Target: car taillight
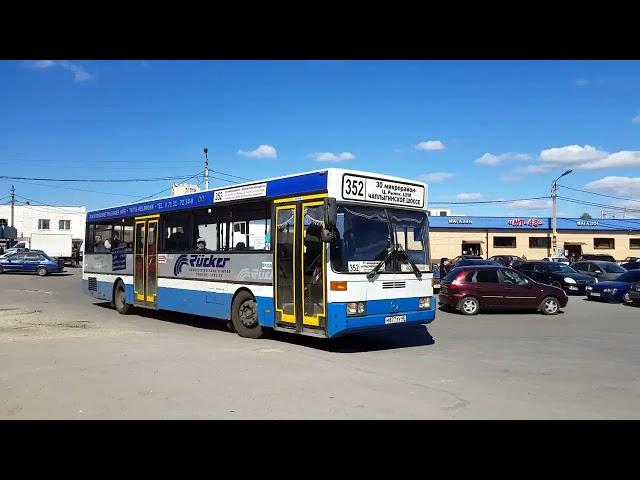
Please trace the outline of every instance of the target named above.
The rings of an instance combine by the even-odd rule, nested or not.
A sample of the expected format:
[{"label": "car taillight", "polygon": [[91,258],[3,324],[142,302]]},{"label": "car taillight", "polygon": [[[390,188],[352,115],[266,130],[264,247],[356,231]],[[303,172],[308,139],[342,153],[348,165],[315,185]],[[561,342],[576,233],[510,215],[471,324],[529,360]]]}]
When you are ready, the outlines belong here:
[{"label": "car taillight", "polygon": [[451,286],[452,288],[460,286],[462,283],[460,279],[456,279],[451,282]]}]

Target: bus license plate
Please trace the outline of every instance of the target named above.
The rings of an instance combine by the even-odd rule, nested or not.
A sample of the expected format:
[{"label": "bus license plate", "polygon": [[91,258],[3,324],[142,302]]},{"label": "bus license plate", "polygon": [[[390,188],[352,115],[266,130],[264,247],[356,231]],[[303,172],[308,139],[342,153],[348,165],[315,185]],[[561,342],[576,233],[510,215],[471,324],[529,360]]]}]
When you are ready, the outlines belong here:
[{"label": "bus license plate", "polygon": [[394,316],[391,316],[385,317],[385,324],[390,324],[401,323],[406,322],[406,315],[398,315]]}]

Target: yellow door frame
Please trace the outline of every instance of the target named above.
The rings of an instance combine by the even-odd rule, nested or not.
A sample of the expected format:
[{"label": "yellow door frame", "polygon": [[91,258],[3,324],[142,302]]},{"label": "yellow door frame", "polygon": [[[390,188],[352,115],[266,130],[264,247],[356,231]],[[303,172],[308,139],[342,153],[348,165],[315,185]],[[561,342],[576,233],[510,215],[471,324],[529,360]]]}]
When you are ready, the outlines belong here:
[{"label": "yellow door frame", "polygon": [[[143,219],[137,219],[136,217],[134,225],[134,296],[134,300],[138,302],[145,302],[146,280],[145,269],[146,259],[145,261],[146,253],[146,221]],[[142,255],[142,262],[143,267],[142,272],[142,290],[141,294],[136,288],[137,270],[137,256]],[[142,231],[144,234],[144,243],[142,251],[142,254],[137,254],[138,240],[138,226],[142,225]]]},{"label": "yellow door frame", "polygon": [[296,295],[295,275],[296,263],[295,255],[293,255],[293,272],[292,285],[293,315],[284,313],[283,309],[278,308],[279,299],[277,279],[278,275],[278,216],[278,212],[284,210],[291,210],[293,213],[293,241],[292,246],[295,250],[296,238],[296,222],[297,218],[296,213],[296,204],[290,205],[281,205],[276,207],[275,216],[275,244],[274,267],[273,271],[275,272],[274,279],[274,295],[275,299],[274,306],[276,312],[280,312],[280,320],[287,323],[296,323]]},{"label": "yellow door frame", "polygon": [[302,230],[300,235],[301,239],[300,243],[301,251],[301,273],[303,285],[302,295],[303,293],[302,303],[303,325],[318,326],[320,325],[320,316],[326,318],[326,276],[325,253],[326,249],[324,244],[322,244],[322,268],[323,304],[323,313],[313,316],[308,316],[304,314],[304,257],[305,253],[304,246],[304,240],[306,233],[304,226],[304,211],[305,207],[309,207],[323,205],[324,201],[313,201],[315,202],[302,203]]},{"label": "yellow door frame", "polygon": [[[159,247],[158,243],[159,233],[159,219],[156,215],[155,218],[149,217],[146,221],[146,233],[145,237],[147,244],[146,246],[144,263],[145,267],[145,294],[147,303],[157,303],[158,283],[158,253]],[[155,295],[148,295],[148,287],[149,265],[148,260],[149,255],[148,250],[149,245],[148,241],[149,237],[149,232],[151,224],[155,224],[155,264]]]}]

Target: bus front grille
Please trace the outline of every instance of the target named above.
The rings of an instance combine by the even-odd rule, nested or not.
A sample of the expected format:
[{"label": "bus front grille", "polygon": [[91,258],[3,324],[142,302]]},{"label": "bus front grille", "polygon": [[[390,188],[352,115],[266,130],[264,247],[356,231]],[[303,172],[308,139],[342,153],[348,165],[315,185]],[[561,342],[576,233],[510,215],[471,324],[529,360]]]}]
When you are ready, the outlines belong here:
[{"label": "bus front grille", "polygon": [[88,290],[91,291],[97,291],[97,278],[95,277],[89,277],[88,280]]},{"label": "bus front grille", "polygon": [[386,281],[382,283],[383,289],[401,288],[405,288],[406,286],[406,282],[402,281]]}]

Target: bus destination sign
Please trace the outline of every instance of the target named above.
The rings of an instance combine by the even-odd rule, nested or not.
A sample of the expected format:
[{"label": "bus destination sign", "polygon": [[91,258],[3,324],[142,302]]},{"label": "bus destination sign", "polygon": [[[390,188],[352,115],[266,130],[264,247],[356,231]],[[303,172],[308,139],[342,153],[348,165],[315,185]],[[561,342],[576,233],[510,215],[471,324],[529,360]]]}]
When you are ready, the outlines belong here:
[{"label": "bus destination sign", "polygon": [[342,181],[342,197],[346,200],[356,200],[365,201],[382,204],[420,208],[424,208],[424,201],[425,191],[424,186],[377,178],[364,177],[359,175],[345,174]]}]

